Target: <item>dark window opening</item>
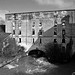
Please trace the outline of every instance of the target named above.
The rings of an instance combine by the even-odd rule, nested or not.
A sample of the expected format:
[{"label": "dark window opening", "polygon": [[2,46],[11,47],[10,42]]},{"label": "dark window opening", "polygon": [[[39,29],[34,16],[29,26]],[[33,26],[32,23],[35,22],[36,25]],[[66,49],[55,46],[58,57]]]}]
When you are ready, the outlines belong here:
[{"label": "dark window opening", "polygon": [[65,39],[65,35],[62,35],[62,38]]},{"label": "dark window opening", "polygon": [[65,35],[65,30],[62,30],[62,35]]},{"label": "dark window opening", "polygon": [[57,39],[54,39],[54,43],[57,43]]},{"label": "dark window opening", "polygon": [[62,39],[62,43],[65,43],[65,39]]},{"label": "dark window opening", "polygon": [[15,34],[15,30],[13,30],[13,34]]},{"label": "dark window opening", "polygon": [[5,32],[5,25],[0,25],[0,32]]},{"label": "dark window opening", "polygon": [[21,43],[21,38],[19,38],[19,43]]},{"label": "dark window opening", "polygon": [[33,39],[33,45],[34,43],[34,37]]},{"label": "dark window opening", "polygon": [[39,26],[42,26],[42,22],[41,23],[40,21]]},{"label": "dark window opening", "polygon": [[57,32],[57,27],[55,27],[54,30],[55,31]]},{"label": "dark window opening", "polygon": [[42,30],[39,30],[39,35],[42,35]]},{"label": "dark window opening", "polygon": [[35,31],[36,30],[32,29],[32,35],[35,35]]},{"label": "dark window opening", "polygon": [[32,27],[34,27],[35,26],[35,22],[34,21]]},{"label": "dark window opening", "polygon": [[57,27],[57,25],[54,25],[54,27]]},{"label": "dark window opening", "polygon": [[57,32],[54,32],[54,35],[57,35]]},{"label": "dark window opening", "polygon": [[40,37],[40,44],[42,44],[42,39]]},{"label": "dark window opening", "polygon": [[19,31],[19,35],[21,35],[21,31]]}]

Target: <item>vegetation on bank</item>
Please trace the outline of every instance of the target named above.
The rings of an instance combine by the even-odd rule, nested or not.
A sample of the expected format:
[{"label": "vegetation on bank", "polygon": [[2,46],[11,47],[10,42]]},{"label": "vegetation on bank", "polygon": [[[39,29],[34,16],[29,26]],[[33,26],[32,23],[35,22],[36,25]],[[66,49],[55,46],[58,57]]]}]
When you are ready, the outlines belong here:
[{"label": "vegetation on bank", "polygon": [[[66,62],[71,60],[71,56],[72,56],[72,45],[73,45],[73,40],[71,38],[70,41],[67,43],[66,47],[62,46],[62,44],[58,44],[58,43],[51,42],[44,45],[44,48],[45,48],[45,52],[43,52],[38,50],[38,53],[40,52],[40,54],[38,55],[38,54],[36,54],[36,52],[32,52],[37,55],[36,56],[43,57],[44,56],[45,57],[45,55],[49,62]],[[21,46],[16,44],[17,44],[14,38],[10,37],[9,35],[8,38],[3,41],[4,42],[4,46],[3,43],[0,42],[0,56],[6,57],[9,58],[9,57],[15,57],[16,55],[22,55],[24,53],[25,53],[24,50],[26,49],[24,47]],[[41,56],[39,56],[39,55],[41,55]],[[9,44],[7,45],[7,44]],[[42,56],[42,55],[44,55]],[[42,54],[41,54],[42,53]]]},{"label": "vegetation on bank", "polygon": [[23,54],[25,49],[25,48],[19,45],[17,45],[17,44],[14,38],[13,38],[9,36],[7,38],[3,40],[4,41],[0,43],[1,48],[0,49],[0,56],[3,57],[7,57],[7,58],[16,56],[17,55]]}]

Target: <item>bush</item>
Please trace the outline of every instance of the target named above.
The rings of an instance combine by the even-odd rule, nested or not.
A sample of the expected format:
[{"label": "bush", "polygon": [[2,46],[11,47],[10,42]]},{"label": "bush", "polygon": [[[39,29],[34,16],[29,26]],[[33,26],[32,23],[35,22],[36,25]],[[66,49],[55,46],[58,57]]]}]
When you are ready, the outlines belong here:
[{"label": "bush", "polygon": [[[4,48],[3,49],[3,56],[8,57],[16,56],[16,55],[24,53],[24,50],[25,48],[19,45],[20,46],[17,45],[15,39],[9,37],[8,40],[9,45]],[[3,41],[6,42],[6,41],[7,40]]]},{"label": "bush", "polygon": [[17,55],[22,55],[24,52],[24,47],[20,46],[16,46],[18,47],[15,49],[18,49],[14,51],[12,47],[10,50],[10,44],[9,46],[5,48],[3,52],[3,56],[8,57],[15,57]]}]

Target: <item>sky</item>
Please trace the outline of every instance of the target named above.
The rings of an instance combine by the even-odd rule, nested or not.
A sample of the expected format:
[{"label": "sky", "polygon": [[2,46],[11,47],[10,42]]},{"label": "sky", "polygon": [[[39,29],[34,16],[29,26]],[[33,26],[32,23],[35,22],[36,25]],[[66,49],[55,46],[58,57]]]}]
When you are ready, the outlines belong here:
[{"label": "sky", "polygon": [[0,0],[0,10],[6,10],[12,12],[16,12],[29,11],[38,11],[43,10],[41,11],[46,10],[46,11],[49,10],[62,9],[66,9],[75,8],[75,0]]},{"label": "sky", "polygon": [[[60,9],[74,9],[75,8],[75,0],[0,0],[0,9],[1,10],[0,13],[7,13],[7,12],[32,12],[32,11],[51,11],[51,10],[60,10]],[[3,12],[2,12],[3,11]],[[5,11],[5,12],[4,12]]]}]

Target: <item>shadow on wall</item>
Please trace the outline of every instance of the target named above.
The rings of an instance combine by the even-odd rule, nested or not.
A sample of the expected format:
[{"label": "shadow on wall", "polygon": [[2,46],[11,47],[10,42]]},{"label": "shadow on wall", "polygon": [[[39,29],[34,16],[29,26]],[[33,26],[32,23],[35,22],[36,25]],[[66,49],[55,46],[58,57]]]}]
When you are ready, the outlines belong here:
[{"label": "shadow on wall", "polygon": [[[73,40],[72,39],[70,39],[69,43],[67,43],[66,47],[62,46],[62,44],[54,43],[54,42],[50,42],[44,45],[44,50],[41,49],[39,49],[39,47],[35,49],[32,49],[31,51],[29,51],[30,54],[32,52],[33,54],[30,55],[33,55],[35,57],[35,56],[38,56],[38,57],[44,57],[42,56],[44,54],[49,62],[55,63],[55,62],[66,63],[66,62],[69,62],[71,59],[72,58],[72,45],[73,45]],[[40,56],[38,56],[39,54],[37,54],[37,52],[36,52],[37,50],[42,50],[43,52],[42,52],[43,54],[40,55]],[[35,50],[36,50],[36,51]],[[44,52],[44,53],[43,53]]]},{"label": "shadow on wall", "polygon": [[[38,36],[38,38],[32,45],[29,49],[30,50],[31,50],[37,47],[45,49],[42,47],[49,42],[53,42],[54,38],[54,27],[51,28],[47,30],[48,31],[43,32],[42,36]],[[60,25],[58,25],[58,29],[57,34],[58,32],[58,38],[57,39],[58,43],[61,43],[61,32],[62,26]],[[34,37],[34,39],[35,39],[35,38]],[[41,39],[41,40],[40,41],[40,39]]]},{"label": "shadow on wall", "polygon": [[[67,62],[71,60],[72,54],[73,49],[72,48],[74,44],[74,37],[75,34],[73,33],[75,30],[75,27],[73,27],[74,29],[71,29],[71,24],[67,24],[66,27],[67,25],[66,30],[66,42],[67,40],[66,49],[63,45],[62,47],[62,40],[61,42],[62,36],[62,25],[58,25],[58,29],[57,34],[58,38],[57,39],[57,44],[54,44],[53,39],[54,39],[53,35],[54,37],[54,27],[50,28],[50,29],[43,33],[43,38],[42,36],[38,37],[38,39],[34,42],[36,43],[32,43],[34,44],[30,47],[29,51],[35,49],[33,48],[37,48],[45,52],[48,57],[49,61],[54,61],[52,62],[56,61],[63,62]],[[41,41],[40,43],[40,39],[41,37]],[[72,35],[73,37],[73,38],[71,37]],[[73,23],[72,25],[74,25]],[[72,30],[72,32],[70,31]]]},{"label": "shadow on wall", "polygon": [[[47,31],[43,32],[42,36],[38,36],[38,39],[36,40],[36,42],[35,42],[36,45],[37,43],[40,44],[41,43],[41,44],[45,44],[49,42],[53,42],[54,41],[54,24],[52,28],[48,29]],[[57,29],[57,41],[58,41],[58,43],[61,43],[61,39],[62,39],[62,24],[58,24],[56,29]],[[69,25],[69,15],[66,16],[64,18],[62,18],[61,22],[63,22],[65,20],[65,22],[67,26]],[[67,27],[66,27],[66,31],[69,32],[71,30],[67,29]],[[67,42],[69,38],[67,36],[66,39],[67,39]],[[69,30],[69,31],[68,31]],[[40,38],[41,38],[41,39]]]},{"label": "shadow on wall", "polygon": [[[43,32],[42,36],[38,36],[38,38],[33,44],[30,48],[29,50],[31,50],[35,47],[33,46],[37,47],[36,46],[40,48],[40,47],[45,45],[46,44],[54,41],[54,27],[51,28],[47,30],[48,31]],[[70,36],[74,36],[75,34],[73,33],[75,30],[74,24],[69,24],[69,17],[71,16],[68,15],[66,16],[61,20],[65,20],[66,26],[66,37],[65,35],[66,39],[66,43],[68,43],[70,39]],[[61,44],[62,40],[61,42],[62,38],[62,25],[60,24],[58,25],[57,26],[57,40],[58,44]],[[35,39],[35,38],[34,37],[34,39]],[[74,39],[73,40],[74,42]]]}]

